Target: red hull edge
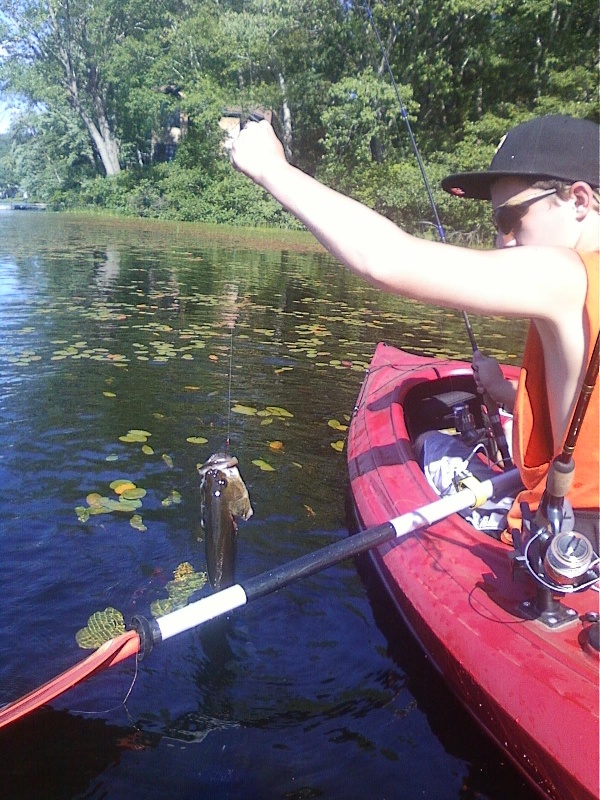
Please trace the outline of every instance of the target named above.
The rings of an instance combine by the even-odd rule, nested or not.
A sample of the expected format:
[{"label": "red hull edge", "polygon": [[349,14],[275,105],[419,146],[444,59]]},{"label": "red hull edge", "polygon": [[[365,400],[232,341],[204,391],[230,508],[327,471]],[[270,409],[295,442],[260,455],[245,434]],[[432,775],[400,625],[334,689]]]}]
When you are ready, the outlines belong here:
[{"label": "red hull edge", "polygon": [[[512,575],[510,546],[474,529],[457,514],[428,529],[370,551],[371,558],[384,585],[419,642],[458,698],[537,790],[551,800],[599,800],[599,718],[598,654],[586,647],[586,612],[598,611],[598,593],[590,590],[565,596],[565,604],[578,612],[574,622],[555,631],[518,613],[520,604],[535,595],[532,578]],[[415,458],[406,422],[404,403],[408,393],[426,383],[463,381],[472,373],[468,363],[416,356],[380,342],[373,357],[354,410],[348,437],[348,469],[356,516],[363,530],[436,500]],[[516,368],[504,368],[506,376],[517,375]]]}]

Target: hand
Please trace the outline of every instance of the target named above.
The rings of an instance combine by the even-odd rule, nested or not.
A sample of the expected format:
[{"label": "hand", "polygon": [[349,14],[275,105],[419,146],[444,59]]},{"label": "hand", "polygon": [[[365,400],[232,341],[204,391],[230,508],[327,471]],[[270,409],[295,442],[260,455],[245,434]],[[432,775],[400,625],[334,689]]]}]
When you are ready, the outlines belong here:
[{"label": "hand", "polygon": [[493,389],[502,384],[505,380],[497,360],[494,358],[485,356],[478,350],[474,350],[473,355],[472,366],[474,378],[477,390],[480,394],[489,393],[493,396]]},{"label": "hand", "polygon": [[248,122],[232,145],[230,153],[230,160],[234,167],[260,185],[265,185],[271,173],[287,163],[283,148],[269,122],[263,120],[259,122]]},{"label": "hand", "polygon": [[473,355],[472,366],[474,378],[478,393],[483,394],[487,393],[492,399],[505,406],[508,410],[512,410],[514,402],[515,389],[512,383],[505,378],[502,372],[498,362],[495,358],[485,356],[478,350],[474,350]]}]

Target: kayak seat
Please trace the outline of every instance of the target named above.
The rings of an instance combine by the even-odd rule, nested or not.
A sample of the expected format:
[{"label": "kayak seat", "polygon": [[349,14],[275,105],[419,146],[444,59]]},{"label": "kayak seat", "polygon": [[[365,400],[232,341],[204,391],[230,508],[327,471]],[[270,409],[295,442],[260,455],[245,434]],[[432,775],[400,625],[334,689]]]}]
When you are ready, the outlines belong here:
[{"label": "kayak seat", "polygon": [[420,434],[430,430],[443,430],[455,427],[454,414],[455,407],[459,405],[468,405],[470,412],[474,415],[476,427],[484,427],[484,423],[482,418],[480,397],[475,390],[473,379],[466,375],[463,379],[454,376],[450,378],[437,381],[432,385],[427,383],[418,385],[407,393],[404,403],[405,419],[410,437],[412,441]]}]

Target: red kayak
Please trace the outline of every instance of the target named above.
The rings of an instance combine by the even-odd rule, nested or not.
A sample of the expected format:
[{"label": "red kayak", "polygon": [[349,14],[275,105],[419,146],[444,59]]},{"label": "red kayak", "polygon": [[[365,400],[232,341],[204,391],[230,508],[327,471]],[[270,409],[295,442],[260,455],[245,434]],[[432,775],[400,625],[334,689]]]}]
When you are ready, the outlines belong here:
[{"label": "red kayak", "polygon": [[[528,568],[521,553],[495,536],[477,530],[456,513],[429,528],[372,550],[370,555],[380,577],[398,609],[436,667],[463,704],[542,795],[553,800],[597,800],[599,796],[599,679],[597,566],[594,561],[584,582],[554,592],[549,576],[540,584]],[[350,426],[348,442],[348,467],[355,514],[360,529],[373,527],[436,499],[415,456],[414,439],[427,430],[453,431],[453,421],[471,411],[477,428],[485,426],[469,363],[416,356],[379,343],[360,393]],[[516,368],[505,368],[506,377],[516,377]]]}]

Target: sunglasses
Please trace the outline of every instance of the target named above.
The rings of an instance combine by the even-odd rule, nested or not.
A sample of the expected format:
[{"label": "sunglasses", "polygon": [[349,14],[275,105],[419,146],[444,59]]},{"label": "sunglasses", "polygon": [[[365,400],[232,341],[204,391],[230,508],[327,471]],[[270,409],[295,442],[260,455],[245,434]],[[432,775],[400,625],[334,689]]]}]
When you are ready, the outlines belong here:
[{"label": "sunglasses", "polygon": [[549,189],[522,202],[517,204],[509,204],[501,205],[493,211],[492,218],[496,229],[504,235],[517,232],[520,226],[520,221],[526,214],[530,206],[539,200],[556,193],[557,189]]}]

